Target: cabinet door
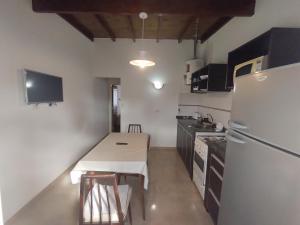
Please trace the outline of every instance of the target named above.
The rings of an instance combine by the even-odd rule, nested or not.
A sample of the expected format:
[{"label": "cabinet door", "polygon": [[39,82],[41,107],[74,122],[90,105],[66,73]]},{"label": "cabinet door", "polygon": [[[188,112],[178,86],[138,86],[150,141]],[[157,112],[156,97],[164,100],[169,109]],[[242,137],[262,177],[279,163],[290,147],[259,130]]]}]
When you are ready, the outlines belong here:
[{"label": "cabinet door", "polygon": [[181,133],[181,129],[179,124],[177,124],[177,141],[176,148],[178,153],[180,154],[180,149],[181,139],[180,141],[181,136],[180,138]]},{"label": "cabinet door", "polygon": [[226,73],[227,65],[225,64],[211,64],[209,67],[208,87],[208,91],[225,91],[226,89]]},{"label": "cabinet door", "polygon": [[186,166],[191,178],[192,178],[193,170],[193,136],[190,134],[188,134],[187,137],[187,153]]},{"label": "cabinet door", "polygon": [[214,193],[210,190],[212,189],[208,189],[208,191],[206,193],[206,203],[208,211],[211,216],[212,220],[213,220],[214,224],[217,224],[219,211],[219,206],[212,193]]},{"label": "cabinet door", "polygon": [[178,152],[181,158],[182,158],[182,154],[183,148],[182,150],[183,146],[183,130],[181,126],[179,124],[178,129]]},{"label": "cabinet door", "polygon": [[190,156],[189,143],[189,135],[187,132],[185,136],[185,142],[186,140],[185,145],[186,153],[185,160],[185,164],[186,168],[190,174],[189,167],[189,160]]},{"label": "cabinet door", "polygon": [[222,180],[223,180],[221,176],[216,170],[214,167],[210,167],[208,171],[209,181],[208,188],[210,188],[212,192],[218,201],[220,201],[221,195],[222,184]]},{"label": "cabinet door", "polygon": [[184,163],[185,165],[185,141],[186,143],[185,138],[186,138],[184,128],[182,134],[182,140],[181,138],[182,143],[181,156],[182,160]]},{"label": "cabinet door", "polygon": [[185,165],[186,166],[187,151],[187,147],[186,142],[187,144],[186,138],[187,140],[187,134],[185,130],[183,130],[183,137],[182,141],[183,139],[182,146],[183,146],[182,149],[182,158]]},{"label": "cabinet door", "polygon": [[185,146],[185,132],[183,128],[181,126],[181,142],[180,155],[182,160],[184,161],[185,157],[185,153],[184,155],[185,149],[184,150]]}]

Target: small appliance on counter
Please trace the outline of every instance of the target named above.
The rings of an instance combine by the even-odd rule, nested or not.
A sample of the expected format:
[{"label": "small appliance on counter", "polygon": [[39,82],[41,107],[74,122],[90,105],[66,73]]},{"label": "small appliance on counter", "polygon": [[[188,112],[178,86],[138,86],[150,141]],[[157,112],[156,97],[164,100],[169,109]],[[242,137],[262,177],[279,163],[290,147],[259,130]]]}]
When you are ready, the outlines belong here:
[{"label": "small appliance on counter", "polygon": [[258,57],[254,59],[253,59],[235,66],[234,69],[234,78],[245,75],[253,73],[256,73],[261,71],[267,69],[268,63],[268,57],[267,55],[265,56]]}]

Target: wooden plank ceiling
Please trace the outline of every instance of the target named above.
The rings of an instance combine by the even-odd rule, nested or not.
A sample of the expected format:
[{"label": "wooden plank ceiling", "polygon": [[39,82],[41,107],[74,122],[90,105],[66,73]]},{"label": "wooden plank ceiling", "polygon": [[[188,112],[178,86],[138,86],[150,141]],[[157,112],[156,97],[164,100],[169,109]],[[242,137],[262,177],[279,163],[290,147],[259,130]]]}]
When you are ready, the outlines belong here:
[{"label": "wooden plank ceiling", "polygon": [[119,38],[130,38],[134,41],[141,38],[141,32],[142,22],[138,15],[142,11],[147,12],[149,16],[145,23],[145,39],[156,39],[158,41],[162,39],[177,39],[179,43],[183,40],[196,38],[204,42],[231,19],[236,16],[251,16],[254,14],[255,0],[32,0],[32,6],[34,11],[40,13],[56,13],[68,22],[80,32],[92,41],[96,38],[110,38],[114,41]]}]

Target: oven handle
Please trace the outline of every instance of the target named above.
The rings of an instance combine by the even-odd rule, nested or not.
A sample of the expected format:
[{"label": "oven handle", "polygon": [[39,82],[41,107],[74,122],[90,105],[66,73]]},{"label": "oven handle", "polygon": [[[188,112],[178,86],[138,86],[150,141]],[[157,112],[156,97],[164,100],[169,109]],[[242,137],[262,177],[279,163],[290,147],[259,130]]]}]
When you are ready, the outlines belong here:
[{"label": "oven handle", "polygon": [[232,120],[229,120],[228,123],[229,127],[233,129],[248,129],[248,127],[242,124]]},{"label": "oven handle", "polygon": [[208,159],[203,159],[200,155],[195,152],[194,161],[195,162],[197,167],[199,168],[202,173],[205,173],[206,171],[206,162],[204,161]]},{"label": "oven handle", "polygon": [[246,142],[241,139],[237,138],[233,136],[228,133],[227,132],[226,138],[227,140],[240,144],[245,144]]}]

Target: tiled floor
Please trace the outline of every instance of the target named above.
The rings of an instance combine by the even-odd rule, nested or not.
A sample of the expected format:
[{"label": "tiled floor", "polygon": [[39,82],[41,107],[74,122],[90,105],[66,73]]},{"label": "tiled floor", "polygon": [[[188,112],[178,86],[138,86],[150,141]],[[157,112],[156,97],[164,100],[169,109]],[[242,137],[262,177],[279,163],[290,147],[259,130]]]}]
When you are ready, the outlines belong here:
[{"label": "tiled floor", "polygon": [[[204,208],[203,203],[197,190],[190,179],[178,154],[174,149],[162,149],[151,149],[149,152],[149,178],[150,176],[149,189],[146,195],[146,221],[143,221],[139,199],[135,191],[133,196],[132,203],[133,225],[212,225],[212,221]],[[78,224],[78,204],[79,186],[70,184],[68,174],[66,174],[37,198],[24,208],[12,219],[6,225],[74,225]],[[135,177],[128,180],[134,189],[137,188]]]},{"label": "tiled floor", "polygon": [[[161,149],[157,150],[150,150],[149,153],[149,189],[146,196],[146,222],[143,222],[141,218],[141,212],[135,206],[134,213],[134,224],[138,225],[146,224],[157,225],[211,225],[212,224],[211,220],[204,207],[199,193],[190,179],[182,161],[177,153],[174,149]],[[134,205],[137,206],[139,202],[133,201]]]}]

